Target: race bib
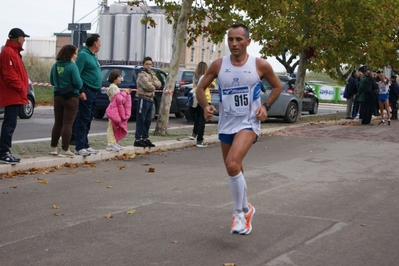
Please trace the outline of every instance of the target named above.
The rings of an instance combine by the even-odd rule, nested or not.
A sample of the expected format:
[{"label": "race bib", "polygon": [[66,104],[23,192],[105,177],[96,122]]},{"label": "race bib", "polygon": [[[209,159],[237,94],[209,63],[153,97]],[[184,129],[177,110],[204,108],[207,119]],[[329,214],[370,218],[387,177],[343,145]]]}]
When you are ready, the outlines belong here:
[{"label": "race bib", "polygon": [[240,87],[236,87],[226,88],[221,90],[222,94],[222,100],[224,108],[224,112],[228,115],[233,116],[243,116],[247,114],[250,110],[249,105],[250,107],[250,97],[249,93],[250,91],[249,86],[242,86]]}]

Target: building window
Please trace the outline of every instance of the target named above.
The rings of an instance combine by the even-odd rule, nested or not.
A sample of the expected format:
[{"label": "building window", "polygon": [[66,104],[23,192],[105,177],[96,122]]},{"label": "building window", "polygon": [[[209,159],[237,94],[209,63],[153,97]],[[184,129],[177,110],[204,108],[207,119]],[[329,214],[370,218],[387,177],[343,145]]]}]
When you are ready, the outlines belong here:
[{"label": "building window", "polygon": [[191,48],[191,52],[190,59],[191,62],[194,62],[195,48]]},{"label": "building window", "polygon": [[221,51],[218,51],[218,58],[222,57],[221,56]]},{"label": "building window", "polygon": [[201,56],[201,61],[204,61],[205,51],[205,49],[202,49]]}]

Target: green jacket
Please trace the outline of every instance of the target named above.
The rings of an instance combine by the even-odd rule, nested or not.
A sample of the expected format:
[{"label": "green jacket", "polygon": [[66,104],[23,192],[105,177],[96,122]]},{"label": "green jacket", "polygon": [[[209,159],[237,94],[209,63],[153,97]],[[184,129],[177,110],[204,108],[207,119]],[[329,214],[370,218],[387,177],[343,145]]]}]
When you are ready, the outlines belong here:
[{"label": "green jacket", "polygon": [[[79,95],[79,92],[83,84],[83,82],[79,74],[79,70],[75,63],[71,61],[57,61],[52,67],[50,74],[50,82],[54,87],[52,92],[58,92],[60,87],[62,88],[70,86],[74,87],[74,94]],[[58,72],[58,81],[57,79],[57,71]],[[59,79],[59,85],[58,83]]]},{"label": "green jacket", "polygon": [[79,52],[76,60],[76,64],[79,69],[81,77],[83,81],[83,85],[93,89],[97,90],[101,89],[102,83],[102,78],[100,65],[94,53],[91,52],[88,47],[83,47]]}]

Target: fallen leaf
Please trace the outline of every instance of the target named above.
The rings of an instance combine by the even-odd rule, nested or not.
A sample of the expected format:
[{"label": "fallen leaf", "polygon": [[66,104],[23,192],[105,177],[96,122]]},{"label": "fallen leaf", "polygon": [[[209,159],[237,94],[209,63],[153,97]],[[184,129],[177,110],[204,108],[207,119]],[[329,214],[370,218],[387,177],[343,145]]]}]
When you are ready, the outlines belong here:
[{"label": "fallen leaf", "polygon": [[224,263],[223,266],[236,266],[236,264],[234,263]]},{"label": "fallen leaf", "polygon": [[52,208],[55,209],[59,209],[60,207],[54,204],[53,204]]},{"label": "fallen leaf", "polygon": [[137,211],[135,210],[131,210],[127,211],[127,214],[133,214]]},{"label": "fallen leaf", "polygon": [[125,166],[120,166],[119,169],[120,170],[124,169],[126,166],[124,165]]},{"label": "fallen leaf", "polygon": [[114,217],[110,214],[106,214],[105,217],[105,218],[109,219]]},{"label": "fallen leaf", "polygon": [[174,243],[175,243],[175,244],[179,242],[176,240],[172,240],[169,242]]},{"label": "fallen leaf", "polygon": [[1,194],[9,194],[9,192],[4,192]]},{"label": "fallen leaf", "polygon": [[64,214],[62,213],[54,213],[54,216],[64,216]]},{"label": "fallen leaf", "polygon": [[150,167],[147,171],[147,172],[151,173],[155,172],[155,168]]},{"label": "fallen leaf", "polygon": [[108,186],[105,188],[112,188],[112,186]]},{"label": "fallen leaf", "polygon": [[18,187],[16,186],[12,186],[8,188],[13,188],[14,189]]},{"label": "fallen leaf", "polygon": [[264,146],[265,149],[267,149],[267,146]]},{"label": "fallen leaf", "polygon": [[48,181],[44,179],[38,178],[39,182],[42,184],[48,184],[49,182]]},{"label": "fallen leaf", "polygon": [[97,183],[101,183],[101,179],[100,181],[98,178]]},{"label": "fallen leaf", "polygon": [[368,225],[366,224],[360,224],[360,226],[365,227]]}]

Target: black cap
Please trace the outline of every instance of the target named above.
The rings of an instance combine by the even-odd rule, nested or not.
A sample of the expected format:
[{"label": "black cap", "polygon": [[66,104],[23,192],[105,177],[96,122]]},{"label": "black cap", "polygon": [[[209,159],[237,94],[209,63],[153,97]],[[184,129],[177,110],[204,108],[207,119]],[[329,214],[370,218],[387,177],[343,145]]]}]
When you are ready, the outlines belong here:
[{"label": "black cap", "polygon": [[19,28],[14,28],[10,30],[8,37],[11,39],[13,38],[17,38],[21,36],[24,37],[30,37],[30,36],[24,33],[24,31]]},{"label": "black cap", "polygon": [[392,72],[391,77],[391,78],[396,79],[397,78],[397,74],[394,72]]}]

